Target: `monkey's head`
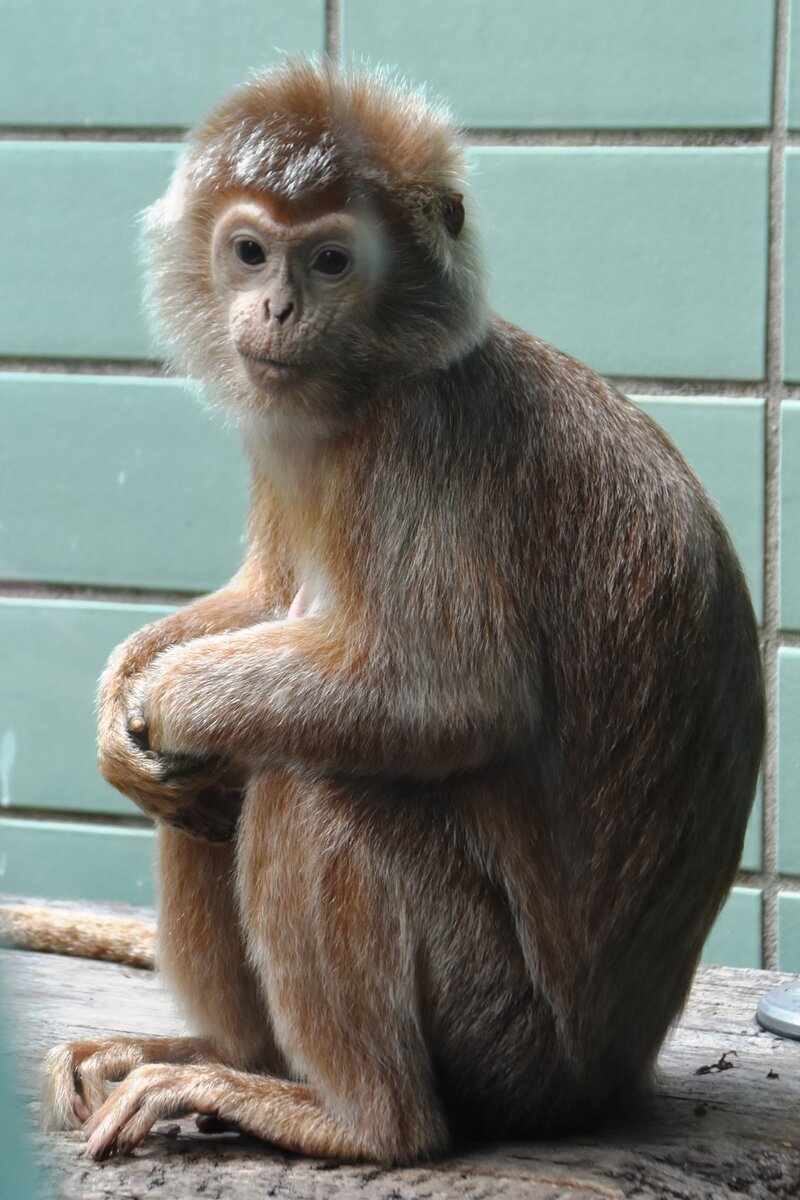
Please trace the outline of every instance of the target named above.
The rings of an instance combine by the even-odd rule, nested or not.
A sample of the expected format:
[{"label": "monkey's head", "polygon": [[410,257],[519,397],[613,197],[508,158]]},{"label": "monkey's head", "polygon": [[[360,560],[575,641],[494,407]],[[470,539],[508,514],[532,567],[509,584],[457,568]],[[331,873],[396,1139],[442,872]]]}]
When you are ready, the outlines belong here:
[{"label": "monkey's head", "polygon": [[148,212],[153,303],[182,371],[209,382],[216,393],[239,406],[260,408],[342,404],[342,382],[352,397],[354,381],[445,366],[462,355],[480,338],[485,321],[484,287],[470,224],[463,210],[463,154],[446,115],[376,75],[342,75],[332,68],[298,60],[245,84],[195,131],[166,196]]}]

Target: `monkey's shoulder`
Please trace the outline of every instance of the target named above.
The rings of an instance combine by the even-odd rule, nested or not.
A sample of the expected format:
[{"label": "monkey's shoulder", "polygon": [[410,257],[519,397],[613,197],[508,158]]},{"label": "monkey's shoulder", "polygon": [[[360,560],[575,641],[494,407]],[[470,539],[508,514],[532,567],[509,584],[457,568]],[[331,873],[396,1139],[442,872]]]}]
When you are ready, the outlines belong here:
[{"label": "monkey's shoulder", "polygon": [[[505,428],[505,467],[509,484],[507,510],[511,524],[527,523],[532,532],[531,551],[541,541],[542,558],[556,568],[553,546],[569,556],[572,577],[589,574],[599,578],[619,572],[625,562],[655,589],[680,566],[685,586],[709,571],[721,572],[738,591],[742,574],[718,511],[701,482],[667,435],[640,407],[580,361],[508,323],[493,318],[485,344],[476,356],[474,382],[487,393],[488,426]],[[488,437],[485,452],[500,460]]]},{"label": "monkey's shoulder", "polygon": [[600,493],[621,489],[627,493],[670,495],[675,502],[695,503],[714,512],[703,485],[665,431],[638,405],[580,360],[497,317],[490,322],[489,335],[482,352],[485,369],[496,382],[490,391],[505,400],[511,438],[538,460],[546,475],[560,472],[576,486],[589,486]]}]

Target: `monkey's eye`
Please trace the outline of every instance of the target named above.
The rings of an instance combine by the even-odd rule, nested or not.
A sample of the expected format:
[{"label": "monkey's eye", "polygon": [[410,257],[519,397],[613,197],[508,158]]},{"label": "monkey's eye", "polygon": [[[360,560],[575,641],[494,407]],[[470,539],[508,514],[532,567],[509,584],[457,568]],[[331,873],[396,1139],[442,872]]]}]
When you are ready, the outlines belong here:
[{"label": "monkey's eye", "polygon": [[256,241],[249,239],[240,239],[235,244],[235,251],[239,259],[248,266],[254,266],[263,264],[266,260],[266,256],[262,247]]},{"label": "monkey's eye", "polygon": [[339,276],[348,268],[350,261],[349,256],[341,250],[329,248],[319,252],[311,264],[314,271],[329,276]]}]

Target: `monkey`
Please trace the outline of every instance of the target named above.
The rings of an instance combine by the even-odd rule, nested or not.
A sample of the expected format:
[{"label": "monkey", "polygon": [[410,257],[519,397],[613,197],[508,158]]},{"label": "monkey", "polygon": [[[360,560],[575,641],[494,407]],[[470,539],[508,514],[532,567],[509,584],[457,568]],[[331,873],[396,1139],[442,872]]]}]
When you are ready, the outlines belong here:
[{"label": "monkey", "polygon": [[136,634],[113,653],[100,686],[99,761],[103,776],[157,819],[160,965],[191,1020],[191,1038],[69,1043],[52,1050],[46,1065],[50,1123],[84,1130],[93,1159],[131,1152],[160,1118],[196,1113],[302,1155],[402,1164],[434,1157],[471,1138],[539,1137],[580,1128],[629,1103],[647,1086],[661,1042],[684,1002],[708,931],[735,877],[763,748],[764,698],[757,630],[742,571],[713,503],[670,441],[631,401],[584,365],[491,312],[465,178],[463,145],[446,111],[384,76],[292,59],[242,86],[193,131],[166,195],[148,211],[151,300],[179,372],[198,381],[238,424],[249,459],[252,493],[246,561],[229,585]]}]

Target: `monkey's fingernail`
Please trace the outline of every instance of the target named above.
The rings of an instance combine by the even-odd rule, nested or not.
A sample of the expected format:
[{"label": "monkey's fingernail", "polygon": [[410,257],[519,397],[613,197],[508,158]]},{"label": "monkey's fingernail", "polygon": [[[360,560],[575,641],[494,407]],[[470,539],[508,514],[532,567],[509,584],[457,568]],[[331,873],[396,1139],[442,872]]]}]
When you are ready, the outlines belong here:
[{"label": "monkey's fingernail", "polygon": [[136,744],[141,749],[146,751],[150,749],[149,739],[146,720],[140,715],[136,715],[129,718],[126,725],[128,735]]}]

